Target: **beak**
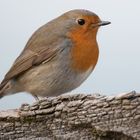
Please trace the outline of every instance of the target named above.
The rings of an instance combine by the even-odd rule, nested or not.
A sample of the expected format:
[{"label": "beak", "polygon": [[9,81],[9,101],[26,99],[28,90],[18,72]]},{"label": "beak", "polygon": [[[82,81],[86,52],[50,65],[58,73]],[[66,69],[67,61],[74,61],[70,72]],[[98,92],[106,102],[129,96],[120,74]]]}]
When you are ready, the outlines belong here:
[{"label": "beak", "polygon": [[104,26],[112,23],[108,21],[102,21],[98,23],[98,26]]}]

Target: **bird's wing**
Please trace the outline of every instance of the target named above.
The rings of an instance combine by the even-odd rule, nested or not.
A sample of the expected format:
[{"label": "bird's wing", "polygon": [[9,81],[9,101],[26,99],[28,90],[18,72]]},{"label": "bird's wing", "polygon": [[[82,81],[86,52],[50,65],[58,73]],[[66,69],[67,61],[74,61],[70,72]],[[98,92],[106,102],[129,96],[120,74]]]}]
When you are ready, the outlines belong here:
[{"label": "bird's wing", "polygon": [[55,57],[59,50],[58,49],[46,48],[46,49],[36,52],[35,51],[31,51],[30,49],[23,51],[19,57],[18,57],[9,71],[5,76],[4,80],[2,81],[1,86],[5,85],[10,79],[18,76],[27,70],[34,66],[38,65],[42,63],[44,63],[50,60],[54,57]]},{"label": "bird's wing", "polygon": [[3,80],[0,85],[0,89],[4,88],[3,87],[10,79],[18,77],[18,76],[34,66],[39,65],[42,63],[45,63],[50,60],[57,55],[58,52],[65,48],[67,44],[66,43],[66,39],[62,38],[61,40],[58,36],[56,36],[50,32],[49,33],[45,30],[41,30],[44,28],[42,28],[35,32],[35,33],[28,42],[24,50],[23,51],[16,60],[13,65],[9,71],[5,76]]},{"label": "bird's wing", "polygon": [[25,48],[19,56],[15,61],[8,73],[5,76],[3,80],[0,85],[0,90],[4,87],[7,82],[13,78],[15,78],[22,74],[29,69],[30,69],[35,66],[39,65],[43,63],[47,63],[49,61],[65,48],[70,45],[69,40],[68,40],[63,36],[57,36],[58,32],[54,31],[54,30],[53,26],[49,27],[51,26],[47,24],[43,26],[36,31],[29,40]]}]

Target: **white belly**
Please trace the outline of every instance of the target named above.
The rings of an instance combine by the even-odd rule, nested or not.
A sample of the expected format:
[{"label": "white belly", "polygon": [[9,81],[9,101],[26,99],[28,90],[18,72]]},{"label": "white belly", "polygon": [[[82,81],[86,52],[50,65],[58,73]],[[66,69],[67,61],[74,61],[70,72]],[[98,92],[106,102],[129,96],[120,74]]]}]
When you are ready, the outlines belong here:
[{"label": "white belly", "polygon": [[92,66],[90,69],[83,73],[75,72],[69,68],[69,65],[61,65],[61,66],[57,63],[54,62],[49,64],[44,64],[38,67],[36,67],[32,69],[26,73],[18,81],[22,87],[24,87],[23,92],[24,90],[28,92],[29,92],[34,95],[46,97],[44,96],[57,96],[70,91],[76,88],[82,84],[87,78],[92,71]]}]

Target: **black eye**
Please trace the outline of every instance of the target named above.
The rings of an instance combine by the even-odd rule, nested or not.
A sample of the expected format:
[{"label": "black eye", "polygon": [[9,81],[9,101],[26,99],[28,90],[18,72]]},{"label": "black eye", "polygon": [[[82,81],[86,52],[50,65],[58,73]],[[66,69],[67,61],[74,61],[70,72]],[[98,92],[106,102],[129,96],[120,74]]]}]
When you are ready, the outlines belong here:
[{"label": "black eye", "polygon": [[83,19],[78,19],[77,21],[79,25],[84,25],[85,24],[85,20]]}]

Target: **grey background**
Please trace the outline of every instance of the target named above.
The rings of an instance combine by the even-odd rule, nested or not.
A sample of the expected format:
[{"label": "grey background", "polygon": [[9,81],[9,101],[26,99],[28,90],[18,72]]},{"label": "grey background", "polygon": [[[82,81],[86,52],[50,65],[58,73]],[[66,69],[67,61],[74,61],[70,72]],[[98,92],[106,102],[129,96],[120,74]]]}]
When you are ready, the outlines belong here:
[{"label": "grey background", "polygon": [[[77,89],[70,93],[99,93],[103,94],[110,95],[116,94],[124,92],[128,92],[132,90],[140,91],[140,85],[139,87],[140,79],[140,17],[140,2],[137,0],[116,0],[118,1],[108,0],[105,1],[101,0],[59,0],[55,1],[43,0],[23,0],[25,1],[17,0],[0,0],[0,81],[2,80],[5,74],[9,69],[16,58],[24,47],[29,38],[36,29],[50,20],[69,10],[74,9],[87,9],[93,11],[99,15],[103,20],[108,20],[112,22],[112,24],[108,26],[101,28],[98,34],[98,39],[100,50],[100,57],[97,65],[95,70],[85,82]],[[18,94],[10,96],[5,97],[0,100],[0,109],[2,110],[10,108],[15,108],[19,107],[23,103],[30,103],[34,102],[34,98],[32,96],[25,93],[18,93]]]}]

